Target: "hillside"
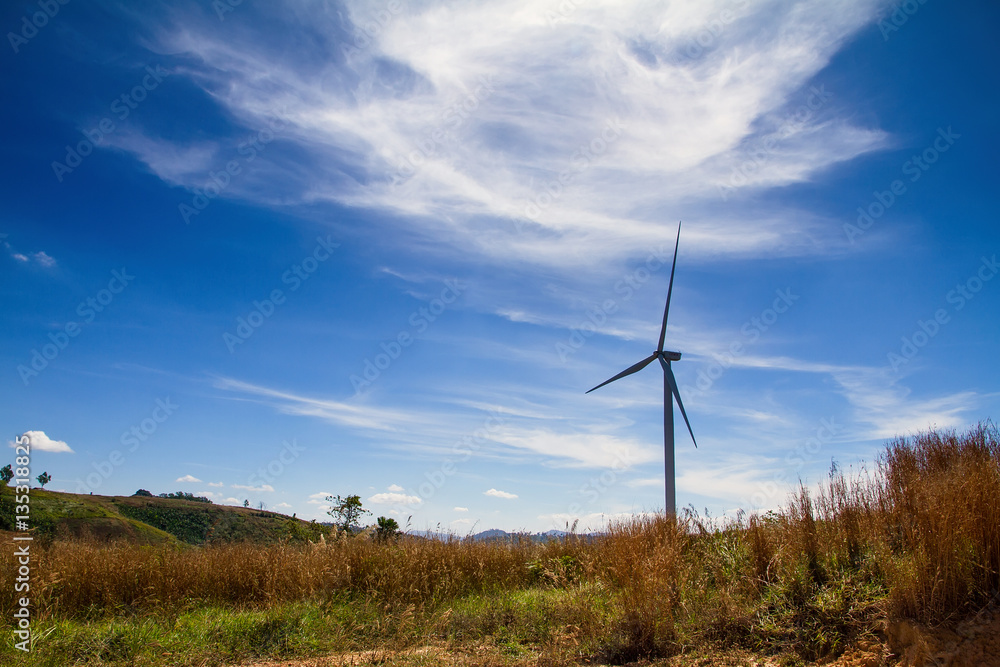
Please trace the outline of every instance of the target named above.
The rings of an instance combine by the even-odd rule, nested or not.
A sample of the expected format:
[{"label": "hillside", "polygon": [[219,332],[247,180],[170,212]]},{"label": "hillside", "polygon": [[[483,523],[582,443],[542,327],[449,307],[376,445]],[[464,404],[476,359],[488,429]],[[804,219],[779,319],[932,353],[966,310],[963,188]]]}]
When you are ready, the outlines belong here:
[{"label": "hillside", "polygon": [[[85,495],[33,489],[30,495],[30,525],[42,538],[92,538],[103,541],[121,540],[144,545],[175,543],[195,545],[226,542],[249,542],[268,544],[317,538],[326,527],[272,512],[178,499],[143,496],[113,496]],[[14,489],[3,486],[0,490],[0,530],[14,530]]]}]

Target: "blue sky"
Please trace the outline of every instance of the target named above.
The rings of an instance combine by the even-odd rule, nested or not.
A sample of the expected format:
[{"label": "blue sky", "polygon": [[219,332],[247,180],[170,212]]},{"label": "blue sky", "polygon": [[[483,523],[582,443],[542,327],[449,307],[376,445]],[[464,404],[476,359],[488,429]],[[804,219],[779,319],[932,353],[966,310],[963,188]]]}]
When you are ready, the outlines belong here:
[{"label": "blue sky", "polygon": [[105,494],[182,490],[323,519],[325,494],[359,494],[368,508],[419,528],[548,530],[578,517],[585,528],[622,514],[663,509],[662,379],[655,367],[586,396],[584,391],[644,357],[655,347],[677,222],[684,220],[667,341],[685,356],[673,365],[700,448],[677,431],[678,504],[721,514],[780,506],[797,480],[817,484],[834,460],[845,469],[873,459],[886,439],[936,426],[956,429],[997,415],[998,252],[996,166],[1000,7],[988,2],[604,2],[204,2],[14,2],[3,5],[3,85],[2,362],[0,417],[9,438],[32,431],[34,474],[49,471],[54,489]]}]

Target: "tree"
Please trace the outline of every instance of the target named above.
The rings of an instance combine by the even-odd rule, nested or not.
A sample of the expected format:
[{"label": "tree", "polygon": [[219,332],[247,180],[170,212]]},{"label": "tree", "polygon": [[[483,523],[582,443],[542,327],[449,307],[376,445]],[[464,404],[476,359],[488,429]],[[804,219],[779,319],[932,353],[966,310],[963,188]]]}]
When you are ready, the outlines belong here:
[{"label": "tree", "polygon": [[4,484],[8,484],[14,477],[14,473],[11,465],[9,464],[0,469],[0,477]]},{"label": "tree", "polygon": [[44,472],[36,477],[37,480],[42,488],[52,479],[50,475],[46,472]]},{"label": "tree", "polygon": [[143,489],[139,489],[132,495],[134,496],[147,497],[152,497],[153,495],[152,493],[147,490]]},{"label": "tree", "polygon": [[245,508],[249,508],[249,500],[247,499],[245,499],[243,505]]},{"label": "tree", "polygon": [[398,523],[395,519],[382,516],[377,518],[376,539],[385,540],[396,537],[399,533],[399,527]]},{"label": "tree", "polygon": [[327,496],[326,500],[334,504],[327,512],[334,520],[334,522],[340,530],[350,531],[359,526],[359,521],[366,514],[371,514],[368,510],[363,509],[359,495],[351,495],[346,497],[336,496]]}]

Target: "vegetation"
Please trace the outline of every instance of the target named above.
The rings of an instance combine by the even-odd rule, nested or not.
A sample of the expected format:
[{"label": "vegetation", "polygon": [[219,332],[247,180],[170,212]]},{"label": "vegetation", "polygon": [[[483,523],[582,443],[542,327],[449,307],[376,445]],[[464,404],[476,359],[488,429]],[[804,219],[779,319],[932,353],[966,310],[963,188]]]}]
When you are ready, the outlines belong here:
[{"label": "vegetation", "polygon": [[[34,630],[40,640],[30,661],[8,644],[0,647],[0,663],[12,665],[220,665],[260,659],[367,651],[360,661],[390,664],[397,652],[435,649],[462,656],[459,664],[582,664],[593,661],[616,664],[686,655],[768,655],[784,666],[829,657],[876,636],[887,621],[907,619],[938,623],[978,614],[1000,591],[1000,436],[994,426],[984,425],[963,434],[933,432],[890,442],[871,472],[850,478],[835,468],[818,494],[800,488],[783,511],[714,523],[689,511],[677,520],[645,515],[613,525],[597,539],[569,536],[540,543],[529,539],[484,542],[467,539],[431,540],[405,535],[385,540],[343,532],[322,544],[210,543],[198,548],[57,540],[32,555]],[[0,615],[9,620],[15,604],[12,584],[0,585]],[[0,573],[15,571],[13,550],[1,550]]]},{"label": "vegetation", "polygon": [[14,477],[14,473],[11,464],[8,464],[1,469],[0,470],[0,479],[5,485],[9,483]]},{"label": "vegetation", "polygon": [[36,477],[37,480],[42,488],[52,479],[50,475],[46,472],[44,472]]},{"label": "vegetation", "polygon": [[[196,496],[192,493],[188,492],[178,491],[179,492],[163,493],[159,494],[159,497],[163,498],[172,499],[187,500],[196,502],[211,503],[212,501],[206,497],[202,496]],[[143,495],[138,493],[134,495]]]},{"label": "vegetation", "polygon": [[377,520],[375,531],[376,539],[385,540],[396,537],[400,532],[399,526],[395,519],[382,516],[379,516]]},{"label": "vegetation", "polygon": [[362,507],[360,496],[356,495],[351,495],[344,497],[338,496],[327,496],[326,501],[333,503],[327,513],[332,517],[339,530],[351,532],[357,530],[361,519],[370,512]]},{"label": "vegetation", "polygon": [[[293,519],[280,514],[216,505],[191,499],[166,498],[139,494],[129,497],[112,497],[62,493],[33,488],[30,493],[30,524],[42,542],[58,539],[94,538],[101,541],[124,540],[139,544],[180,543],[195,545],[212,542],[248,541],[260,544],[273,544],[318,539],[318,532],[326,532],[328,528]],[[0,487],[0,531],[15,529],[15,496],[13,487]]]}]

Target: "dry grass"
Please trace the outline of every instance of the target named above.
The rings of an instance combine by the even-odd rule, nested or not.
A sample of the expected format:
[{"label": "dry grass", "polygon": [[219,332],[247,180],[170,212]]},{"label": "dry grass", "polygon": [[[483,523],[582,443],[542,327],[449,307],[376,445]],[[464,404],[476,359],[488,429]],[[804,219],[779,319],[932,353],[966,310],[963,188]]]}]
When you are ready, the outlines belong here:
[{"label": "dry grass", "polygon": [[[297,633],[339,633],[341,650],[418,646],[430,641],[491,642],[514,657],[530,646],[549,664],[564,664],[590,655],[614,663],[674,655],[695,647],[716,646],[812,659],[841,652],[851,642],[874,635],[881,620],[903,617],[933,622],[977,612],[1000,591],[1000,441],[996,427],[985,423],[965,433],[933,432],[890,442],[870,473],[849,479],[836,469],[816,497],[801,488],[784,511],[713,525],[692,513],[675,520],[647,516],[612,525],[599,539],[573,537],[541,544],[525,540],[503,543],[407,538],[383,543],[344,537],[323,547],[230,545],[186,549],[60,541],[33,556],[35,617],[56,622],[177,616],[197,608],[228,609],[233,614],[267,613],[306,604],[294,623],[282,625],[289,612],[247,620],[268,639],[254,655],[280,655],[305,651],[287,639]],[[0,611],[8,619],[13,606],[12,551],[0,551]],[[334,646],[315,638],[303,641],[315,651]]]}]

